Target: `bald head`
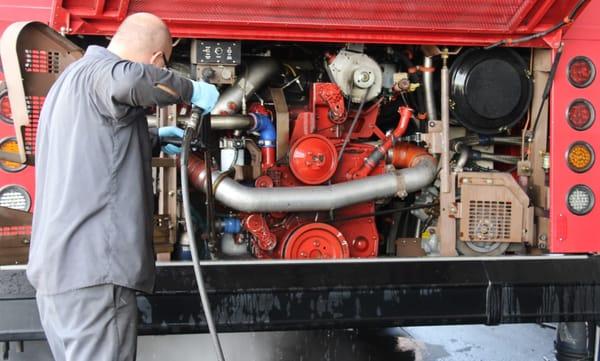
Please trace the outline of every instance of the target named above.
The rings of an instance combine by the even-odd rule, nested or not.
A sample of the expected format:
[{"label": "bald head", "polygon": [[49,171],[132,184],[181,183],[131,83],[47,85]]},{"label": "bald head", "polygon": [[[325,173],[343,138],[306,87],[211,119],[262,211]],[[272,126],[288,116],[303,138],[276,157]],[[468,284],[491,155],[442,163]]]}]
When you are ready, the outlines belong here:
[{"label": "bald head", "polygon": [[171,48],[172,41],[170,33],[165,23],[158,17],[149,13],[137,13],[127,17],[121,24],[114,35],[107,49],[120,57],[131,61],[155,65],[160,67],[166,65],[163,60],[170,58],[172,47]]}]

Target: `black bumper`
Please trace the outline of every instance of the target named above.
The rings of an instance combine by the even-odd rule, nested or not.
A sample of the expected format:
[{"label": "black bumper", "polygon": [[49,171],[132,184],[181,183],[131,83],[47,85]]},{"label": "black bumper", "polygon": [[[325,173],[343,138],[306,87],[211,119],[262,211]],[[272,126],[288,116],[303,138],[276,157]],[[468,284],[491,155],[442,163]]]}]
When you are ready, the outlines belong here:
[{"label": "black bumper", "polygon": [[[202,263],[215,320],[220,332],[302,329],[311,328],[386,327],[404,325],[483,324],[600,320],[600,257],[581,257],[554,256],[548,257],[480,258],[476,259],[452,258],[351,260],[334,262],[279,261],[211,262]],[[192,268],[189,263],[169,263],[158,266],[155,294],[137,296],[140,315],[139,334],[173,334],[208,331],[201,309]],[[28,282],[23,267],[0,267],[0,341],[42,339],[43,335],[35,303],[34,291]]]}]

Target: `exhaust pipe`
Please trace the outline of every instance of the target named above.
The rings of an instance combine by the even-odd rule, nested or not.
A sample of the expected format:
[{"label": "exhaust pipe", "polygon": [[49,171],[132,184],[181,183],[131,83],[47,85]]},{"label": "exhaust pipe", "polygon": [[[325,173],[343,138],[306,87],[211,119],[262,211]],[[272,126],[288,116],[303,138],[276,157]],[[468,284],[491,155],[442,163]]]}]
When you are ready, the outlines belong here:
[{"label": "exhaust pipe", "polygon": [[[437,165],[435,159],[429,155],[418,158],[414,163],[413,167],[399,170],[395,172],[363,178],[333,185],[321,186],[263,188],[247,187],[229,178],[224,178],[218,183],[219,172],[212,171],[215,198],[225,206],[243,212],[286,212],[327,211],[345,207],[359,203],[395,196],[405,197],[408,193],[417,191],[429,185],[435,179]],[[205,191],[206,183],[205,163],[197,157],[190,155],[188,170],[191,183],[197,188]]]},{"label": "exhaust pipe", "polygon": [[269,79],[276,74],[279,69],[279,63],[275,60],[271,58],[260,58],[250,64],[245,73],[246,75],[240,78],[235,84],[228,88],[222,93],[211,114],[216,115],[223,115],[238,113],[242,107],[243,100],[248,98],[258,90],[264,87]]}]

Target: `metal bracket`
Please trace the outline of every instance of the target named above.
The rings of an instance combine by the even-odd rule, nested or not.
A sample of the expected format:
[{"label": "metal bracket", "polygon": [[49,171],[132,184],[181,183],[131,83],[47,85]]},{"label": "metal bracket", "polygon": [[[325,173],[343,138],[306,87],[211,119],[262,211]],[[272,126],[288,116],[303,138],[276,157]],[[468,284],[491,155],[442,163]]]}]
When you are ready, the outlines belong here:
[{"label": "metal bracket", "polygon": [[283,159],[288,155],[289,147],[289,113],[287,104],[284,93],[282,88],[269,88],[275,109],[277,137],[276,144],[276,158],[278,161]]}]

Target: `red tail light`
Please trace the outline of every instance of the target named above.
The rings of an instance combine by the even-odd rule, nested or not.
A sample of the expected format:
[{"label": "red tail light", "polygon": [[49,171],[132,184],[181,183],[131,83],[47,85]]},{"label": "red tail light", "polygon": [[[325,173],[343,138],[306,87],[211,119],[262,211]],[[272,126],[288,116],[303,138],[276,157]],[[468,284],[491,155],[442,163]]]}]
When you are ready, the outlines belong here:
[{"label": "red tail light", "polygon": [[8,94],[7,90],[3,89],[5,90],[0,89],[0,120],[5,122],[9,124],[12,124],[12,115],[10,106],[9,101]]},{"label": "red tail light", "polygon": [[570,83],[574,86],[579,88],[583,88],[589,86],[592,82],[594,80],[596,71],[594,65],[590,59],[586,57],[582,56],[577,56],[570,61],[568,69],[568,75]]},{"label": "red tail light", "polygon": [[595,110],[591,103],[584,99],[577,99],[571,103],[567,112],[567,119],[569,124],[573,129],[581,131],[589,128],[593,123],[595,119]]}]

